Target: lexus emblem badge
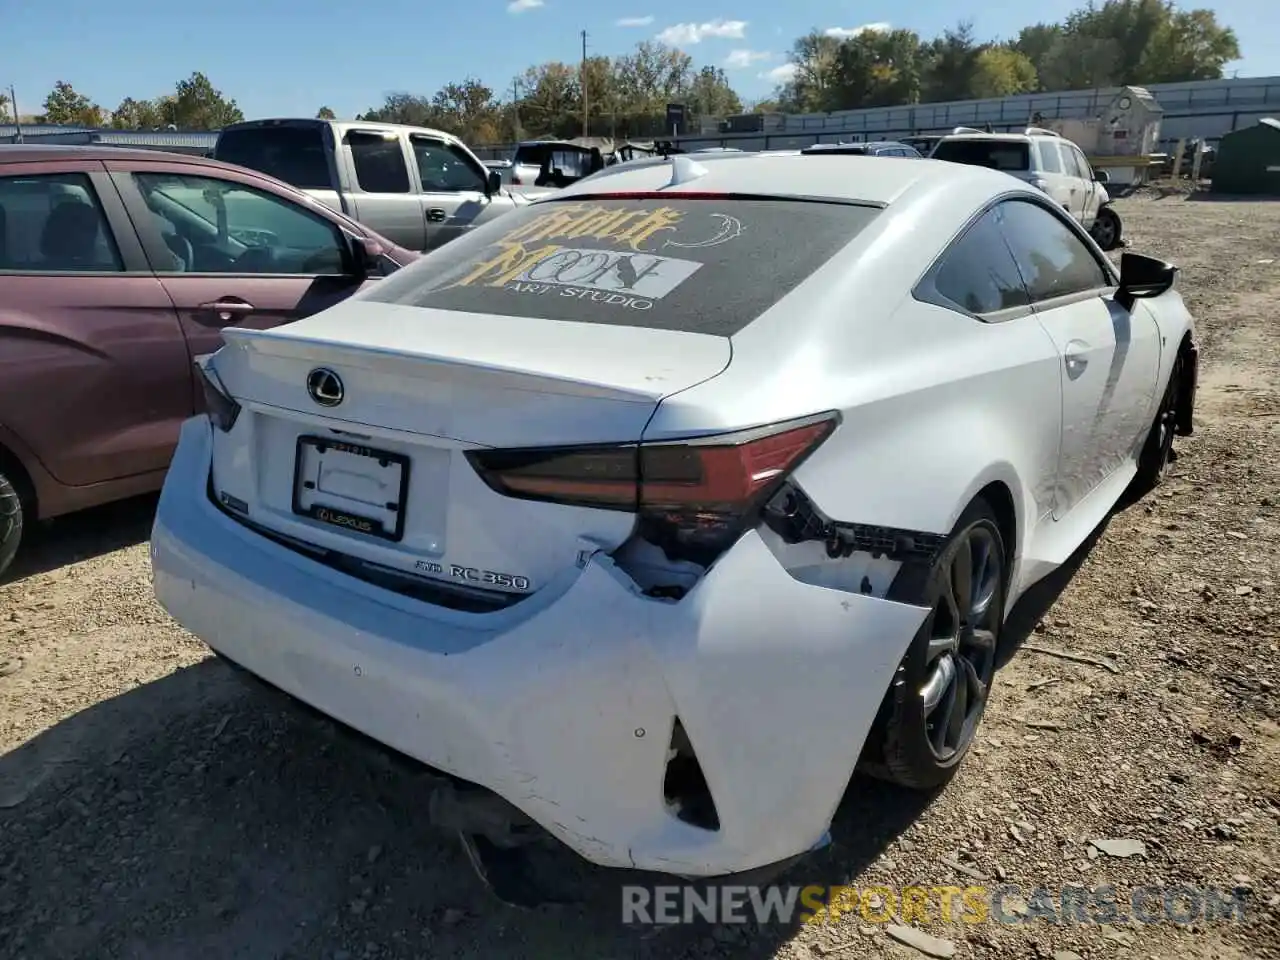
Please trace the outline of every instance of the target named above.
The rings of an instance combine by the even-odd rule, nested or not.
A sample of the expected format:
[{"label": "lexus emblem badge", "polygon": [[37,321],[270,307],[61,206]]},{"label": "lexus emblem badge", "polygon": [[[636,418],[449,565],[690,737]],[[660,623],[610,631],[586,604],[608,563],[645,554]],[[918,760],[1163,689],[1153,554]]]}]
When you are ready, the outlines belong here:
[{"label": "lexus emblem badge", "polygon": [[307,379],[307,389],[312,399],[321,406],[332,407],[339,405],[344,399],[345,392],[342,380],[334,371],[326,368],[316,368],[309,373]]}]

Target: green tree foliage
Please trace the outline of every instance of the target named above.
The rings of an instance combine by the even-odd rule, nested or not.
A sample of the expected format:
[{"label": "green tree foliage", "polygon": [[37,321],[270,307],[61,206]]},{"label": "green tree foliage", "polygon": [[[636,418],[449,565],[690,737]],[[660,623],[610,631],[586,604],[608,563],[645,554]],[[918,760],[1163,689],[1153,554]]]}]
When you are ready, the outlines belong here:
[{"label": "green tree foliage", "polygon": [[336,115],[330,107],[326,106],[322,106],[317,112],[316,117],[317,119],[330,120],[336,119]]},{"label": "green tree foliage", "polygon": [[53,89],[44,101],[44,112],[39,122],[51,124],[96,127],[103,125],[105,118],[105,113],[101,107],[93,103],[90,98],[76,91],[69,82],[57,81]]},{"label": "green tree foliage", "polygon": [[969,23],[961,23],[933,40],[911,43],[906,31],[878,32],[866,31],[845,39],[829,36],[815,30],[798,40],[792,50],[794,77],[774,94],[786,110],[823,111],[894,104],[950,101],[1027,92],[1213,79],[1222,78],[1225,65],[1241,57],[1237,36],[1208,9],[1182,10],[1168,0],[1093,0],[1058,24],[1038,23],[1024,28],[1015,39],[1004,42],[977,40]]},{"label": "green tree foliage", "polygon": [[[905,29],[811,30],[791,45],[791,78],[753,108],[757,112],[815,112],[1004,96],[1014,93],[1215,79],[1240,55],[1238,37],[1208,9],[1182,9],[1169,0],[1090,0],[1060,23],[1034,23],[1006,40],[979,39],[966,21],[929,40]],[[575,137],[583,132],[584,101],[591,136],[646,137],[664,135],[667,103],[684,103],[695,125],[701,118],[730,116],[745,109],[724,70],[710,65],[697,67],[687,52],[655,41],[646,41],[618,57],[592,56],[583,63],[545,62],[528,68],[500,93],[472,77],[446,84],[431,96],[397,91],[356,119],[402,123],[446,130],[474,143],[499,142],[525,137]],[[109,117],[116,128],[212,130],[244,118],[238,106],[198,71],[176,85],[172,93],[153,99],[125,98]],[[46,99],[40,122],[97,125],[106,120],[102,109],[61,80]],[[335,112],[325,105],[316,116],[332,120]]]}]

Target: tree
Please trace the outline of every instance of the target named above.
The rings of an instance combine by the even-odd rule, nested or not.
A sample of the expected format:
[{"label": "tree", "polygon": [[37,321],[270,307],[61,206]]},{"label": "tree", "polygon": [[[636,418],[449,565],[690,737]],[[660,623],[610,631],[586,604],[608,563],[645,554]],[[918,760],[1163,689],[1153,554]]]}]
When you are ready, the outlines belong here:
[{"label": "tree", "polygon": [[406,92],[396,92],[387,95],[381,107],[371,108],[364,113],[357,115],[356,119],[377,122],[399,123],[417,126],[431,126],[434,120],[432,103],[427,98],[410,94]]},{"label": "tree", "polygon": [[740,113],[743,105],[738,95],[732,88],[724,71],[718,67],[704,66],[693,77],[683,99],[694,116],[701,117],[721,117]]},{"label": "tree", "polygon": [[436,126],[454,134],[469,142],[493,142],[498,139],[501,120],[501,110],[494,98],[492,89],[472,77],[461,82],[448,84],[436,93],[431,102],[432,112]]},{"label": "tree", "polygon": [[925,46],[924,53],[928,63],[924,71],[922,97],[925,102],[940,102],[970,99],[974,77],[978,67],[978,58],[983,49],[974,42],[972,23],[962,22],[953,29],[945,30],[943,35]]},{"label": "tree", "polygon": [[43,123],[62,125],[76,125],[90,127],[101,127],[104,122],[104,110],[87,97],[75,91],[71,84],[61,80],[56,82],[54,88],[44,101]]},{"label": "tree", "polygon": [[178,82],[173,95],[161,99],[158,108],[165,126],[171,124],[182,130],[218,130],[225,126],[244,121],[244,116],[235,100],[225,98],[220,90],[213,87],[207,76],[200,72],[194,72],[189,78]]},{"label": "tree", "polygon": [[1027,56],[1007,46],[990,46],[981,51],[977,58],[974,74],[971,79],[970,94],[977,98],[996,98],[1037,90],[1038,79],[1035,67]]},{"label": "tree", "polygon": [[549,62],[528,69],[517,82],[522,94],[519,107],[521,123],[535,136],[567,137],[580,131],[581,113],[576,70],[560,62]]},{"label": "tree", "polygon": [[327,106],[322,106],[317,112],[316,119],[331,120],[337,119],[333,110]]},{"label": "tree", "polygon": [[794,42],[789,61],[796,66],[792,78],[777,91],[775,98],[785,112],[820,112],[838,109],[839,40],[814,29]]},{"label": "tree", "polygon": [[135,130],[147,130],[159,128],[163,123],[160,112],[153,101],[139,101],[126,97],[111,114],[110,126],[116,129]]}]

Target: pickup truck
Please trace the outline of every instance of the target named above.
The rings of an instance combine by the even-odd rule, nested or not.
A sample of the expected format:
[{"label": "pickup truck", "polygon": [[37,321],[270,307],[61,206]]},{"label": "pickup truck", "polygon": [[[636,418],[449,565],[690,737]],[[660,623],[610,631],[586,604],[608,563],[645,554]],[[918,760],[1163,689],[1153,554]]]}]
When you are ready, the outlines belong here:
[{"label": "pickup truck", "polygon": [[461,140],[447,133],[429,128],[377,122],[282,118],[250,121],[228,126],[220,131],[213,153],[214,159],[265,173],[294,186],[329,207],[352,218],[404,248],[424,252],[454,240],[472,228],[527,203],[532,196],[505,188],[500,172],[487,168]]}]

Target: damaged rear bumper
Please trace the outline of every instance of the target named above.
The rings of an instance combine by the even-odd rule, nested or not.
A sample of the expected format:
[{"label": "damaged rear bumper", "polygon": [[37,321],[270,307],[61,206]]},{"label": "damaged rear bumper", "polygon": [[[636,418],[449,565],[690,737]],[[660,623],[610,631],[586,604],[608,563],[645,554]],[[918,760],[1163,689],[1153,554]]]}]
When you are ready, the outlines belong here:
[{"label": "damaged rear bumper", "polygon": [[[696,877],[731,875],[787,860],[822,843],[893,672],[927,611],[920,608],[801,582],[787,573],[758,534],[749,533],[679,602],[648,597],[605,554],[598,553],[518,605],[486,614],[449,610],[383,591],[274,543],[221,513],[206,497],[211,429],[203,417],[186,423],[159,505],[151,544],[155,587],[161,605],[209,646],[260,678],[373,739],[463,781],[488,788],[591,862]],[[690,746],[714,815],[690,818],[665,792],[676,731]]]}]

